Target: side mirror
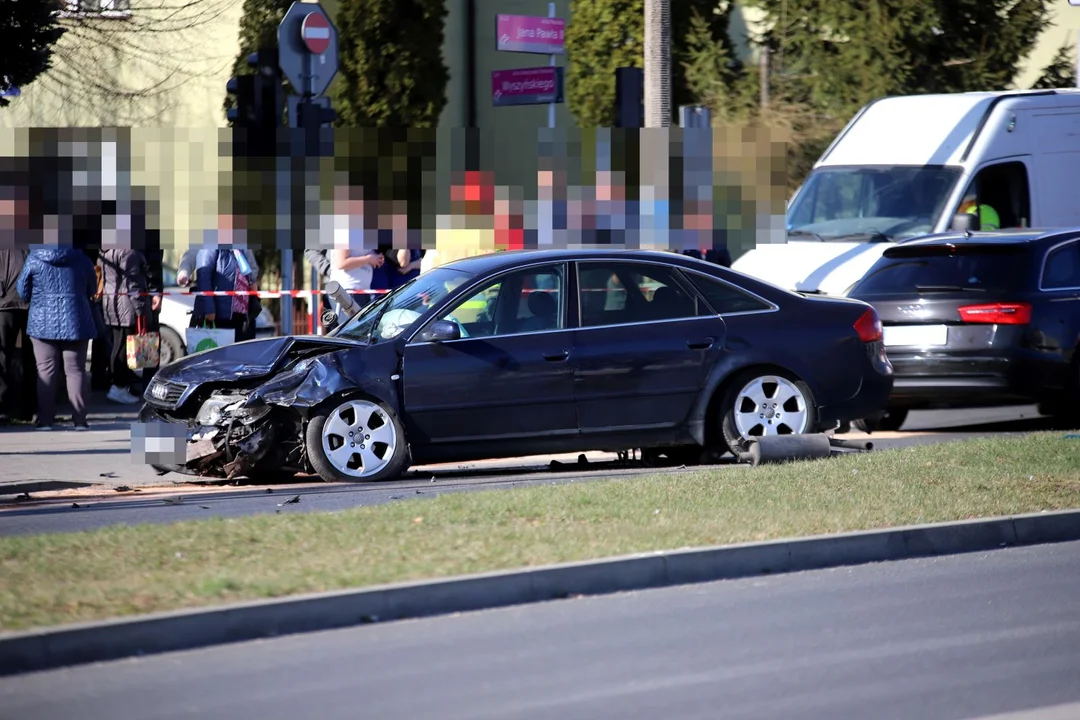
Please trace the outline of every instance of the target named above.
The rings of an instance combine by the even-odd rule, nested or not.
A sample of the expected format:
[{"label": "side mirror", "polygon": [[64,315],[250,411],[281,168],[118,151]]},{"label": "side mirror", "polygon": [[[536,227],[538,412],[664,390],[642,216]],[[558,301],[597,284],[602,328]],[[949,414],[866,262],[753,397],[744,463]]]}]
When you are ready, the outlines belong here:
[{"label": "side mirror", "polygon": [[953,218],[951,229],[958,232],[975,232],[980,230],[981,224],[978,216],[974,214],[964,213],[957,213]]},{"label": "side mirror", "polygon": [[459,326],[454,322],[443,320],[436,320],[421,331],[415,338],[415,342],[441,342],[454,340],[462,338]]}]

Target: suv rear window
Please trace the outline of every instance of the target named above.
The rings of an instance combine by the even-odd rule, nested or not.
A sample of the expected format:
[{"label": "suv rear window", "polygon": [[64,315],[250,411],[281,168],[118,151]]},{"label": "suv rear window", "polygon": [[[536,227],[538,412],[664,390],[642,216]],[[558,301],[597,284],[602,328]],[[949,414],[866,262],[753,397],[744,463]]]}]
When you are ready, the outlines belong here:
[{"label": "suv rear window", "polygon": [[860,298],[885,295],[917,295],[938,292],[975,291],[1012,292],[1022,288],[1029,260],[1025,247],[1016,245],[1003,246],[963,247],[934,246],[930,247],[897,249],[888,253],[874,265],[864,278],[853,287],[849,295]]}]

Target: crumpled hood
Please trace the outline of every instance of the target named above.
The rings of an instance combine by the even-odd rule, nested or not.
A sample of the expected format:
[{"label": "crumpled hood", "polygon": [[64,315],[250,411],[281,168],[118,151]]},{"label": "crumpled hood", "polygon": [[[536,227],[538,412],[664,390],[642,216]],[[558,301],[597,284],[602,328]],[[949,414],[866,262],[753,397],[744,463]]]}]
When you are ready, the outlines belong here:
[{"label": "crumpled hood", "polygon": [[849,287],[864,276],[886,249],[895,245],[887,242],[863,242],[857,243],[792,240],[786,243],[762,244],[746,253],[733,263],[732,269],[789,290],[801,292],[819,292],[831,295],[844,295]]},{"label": "crumpled hood", "polygon": [[319,336],[286,336],[246,341],[207,350],[186,356],[160,369],[155,375],[155,379],[186,384],[195,384],[211,381],[255,379],[274,373],[291,359],[301,355],[310,356],[345,348],[364,347],[355,341]]},{"label": "crumpled hood", "polygon": [[81,251],[68,247],[48,247],[34,249],[34,256],[42,261],[55,266],[70,266],[77,256],[82,255]]}]

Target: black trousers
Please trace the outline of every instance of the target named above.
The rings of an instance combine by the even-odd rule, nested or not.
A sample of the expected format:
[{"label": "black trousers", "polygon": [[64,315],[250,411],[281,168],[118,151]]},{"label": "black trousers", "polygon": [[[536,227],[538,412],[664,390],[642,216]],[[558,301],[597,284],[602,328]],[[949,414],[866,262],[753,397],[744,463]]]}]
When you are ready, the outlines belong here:
[{"label": "black trousers", "polygon": [[111,336],[109,358],[109,371],[112,385],[124,389],[130,388],[136,380],[134,373],[130,370],[127,364],[127,336],[134,334],[134,327],[109,326]]},{"label": "black trousers", "polygon": [[26,335],[27,319],[27,310],[0,310],[0,414],[28,421],[32,419],[36,408],[36,396],[34,378],[36,374],[36,366],[31,339]]}]

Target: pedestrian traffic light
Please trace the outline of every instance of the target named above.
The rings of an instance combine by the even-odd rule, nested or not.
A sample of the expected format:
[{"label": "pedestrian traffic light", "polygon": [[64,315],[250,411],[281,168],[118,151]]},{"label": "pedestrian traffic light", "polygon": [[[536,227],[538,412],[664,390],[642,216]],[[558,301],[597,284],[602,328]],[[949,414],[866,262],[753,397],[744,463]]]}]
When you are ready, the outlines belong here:
[{"label": "pedestrian traffic light", "polygon": [[330,127],[337,118],[338,114],[331,106],[329,98],[314,98],[310,102],[302,103],[301,106],[300,127],[307,127],[316,126],[321,127]]},{"label": "pedestrian traffic light", "polygon": [[643,70],[639,68],[622,67],[615,70],[616,90],[615,126],[622,128],[644,128],[644,77]]},{"label": "pedestrian traffic light", "polygon": [[254,68],[256,81],[255,92],[260,127],[271,129],[279,128],[283,125],[284,109],[284,95],[283,78],[279,65],[277,48],[265,48],[248,56],[248,64]]}]

